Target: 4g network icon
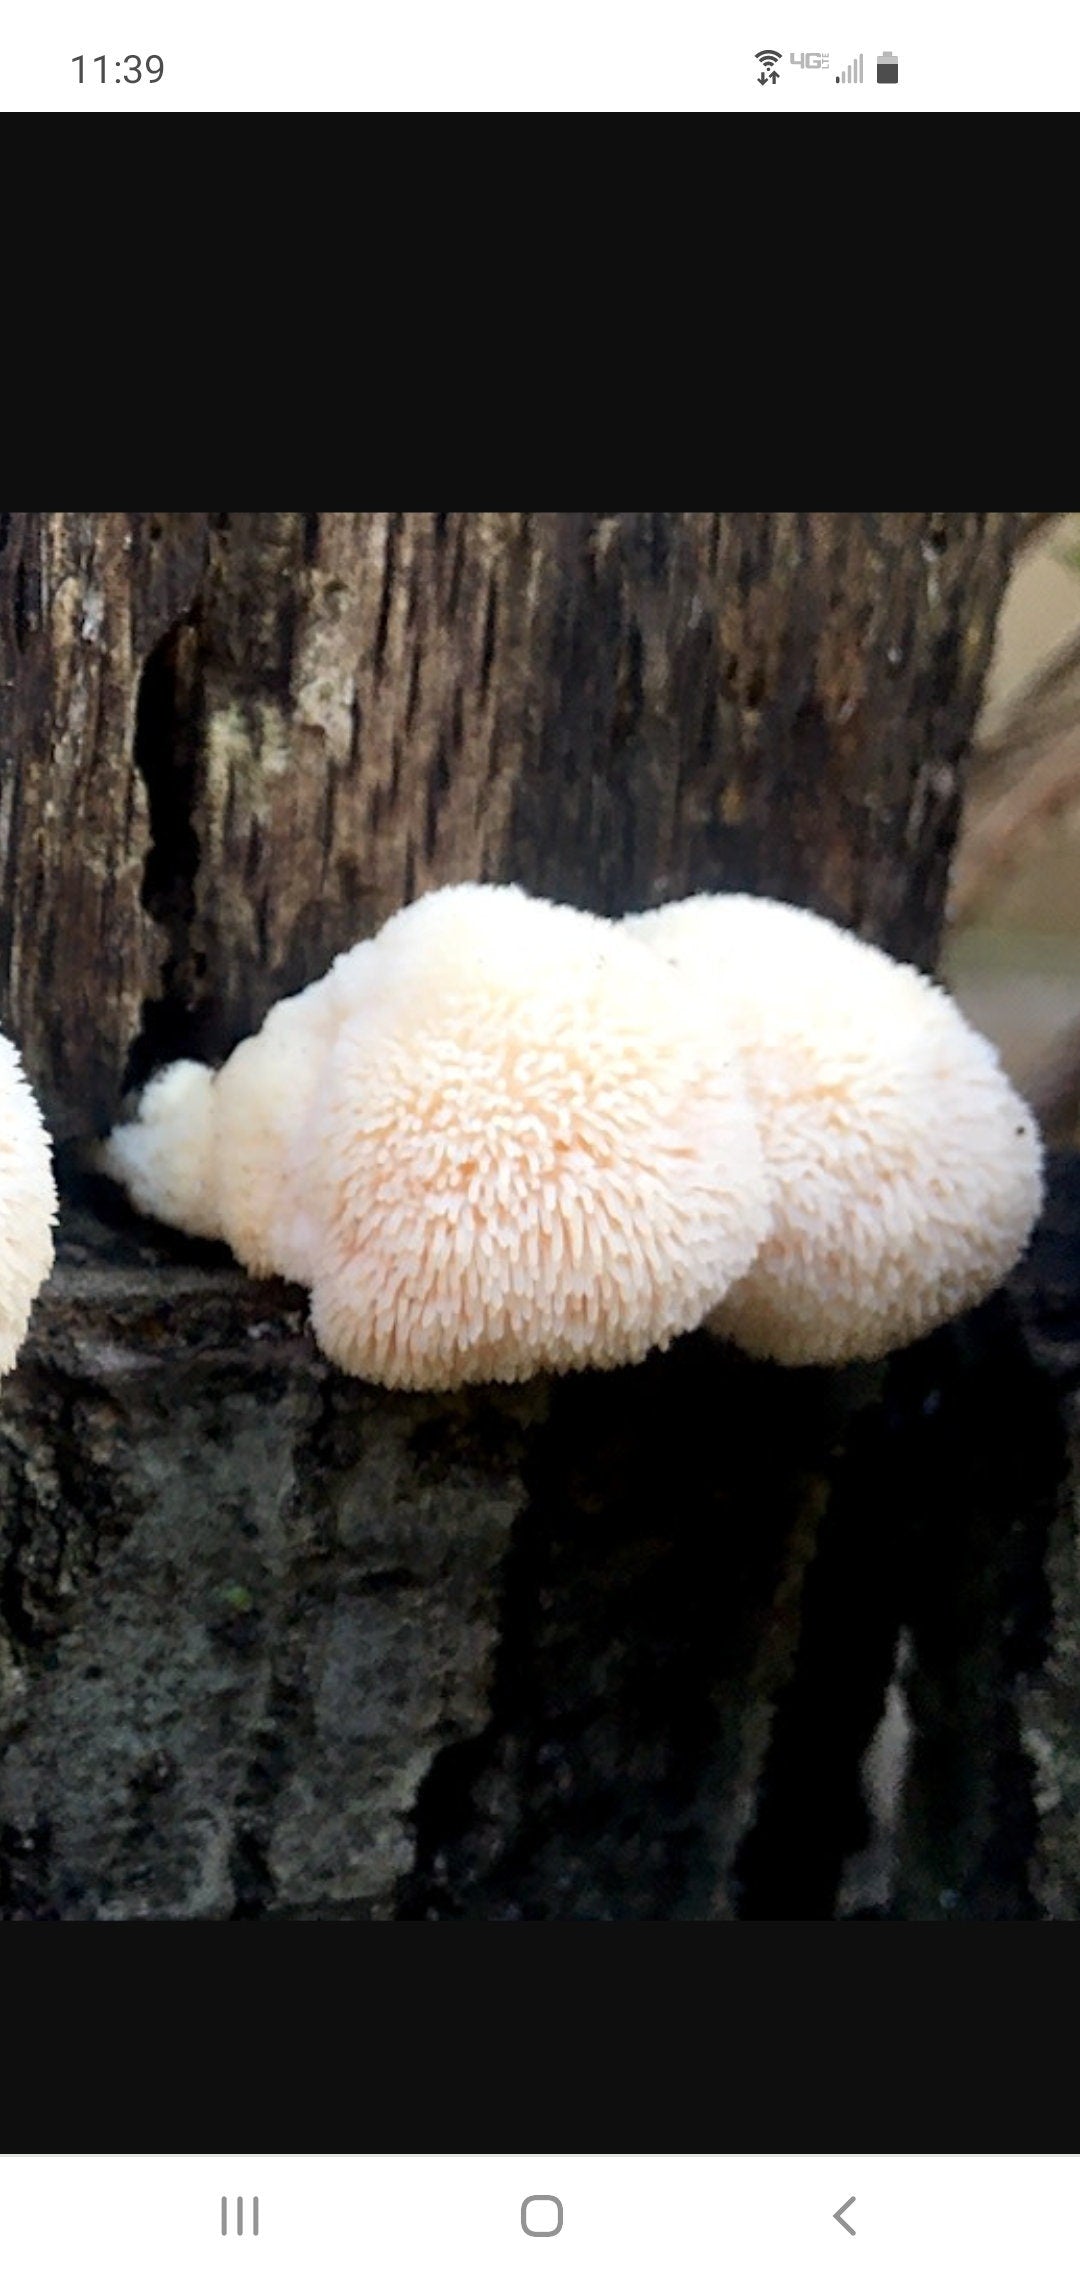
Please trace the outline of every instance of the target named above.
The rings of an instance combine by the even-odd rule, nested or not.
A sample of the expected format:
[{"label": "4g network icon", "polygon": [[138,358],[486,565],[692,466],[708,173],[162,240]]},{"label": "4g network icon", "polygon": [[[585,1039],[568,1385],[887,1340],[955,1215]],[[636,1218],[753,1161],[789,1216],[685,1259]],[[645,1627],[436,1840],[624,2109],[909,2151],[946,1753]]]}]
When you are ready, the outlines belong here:
[{"label": "4g network icon", "polygon": [[[783,60],[781,51],[764,50],[756,52],[756,59],[763,67],[759,76],[759,84],[778,84],[779,75],[776,66]],[[810,69],[827,68],[829,61],[828,53],[813,51],[803,51],[799,53],[791,51],[790,62],[793,66]]]}]

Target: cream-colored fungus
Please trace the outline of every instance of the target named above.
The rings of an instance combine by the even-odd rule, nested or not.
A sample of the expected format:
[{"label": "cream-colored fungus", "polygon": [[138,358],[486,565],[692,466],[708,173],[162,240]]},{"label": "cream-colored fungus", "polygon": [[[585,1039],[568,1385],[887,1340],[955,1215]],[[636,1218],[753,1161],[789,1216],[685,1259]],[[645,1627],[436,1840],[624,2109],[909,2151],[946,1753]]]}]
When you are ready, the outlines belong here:
[{"label": "cream-colored fungus", "polygon": [[51,1269],[54,1254],[53,1235],[57,1206],[49,1137],[14,1044],[0,1034],[0,1375],[12,1369],[28,1327],[32,1304]]},{"label": "cream-colored fungus", "polygon": [[735,1032],[771,1183],[772,1225],[752,1264],[712,1312],[709,1325],[752,1354],[788,1363],[832,1363],[881,1356],[970,1307],[997,1286],[1020,1257],[1042,1204],[1042,1150],[1035,1117],[1004,1075],[994,1050],[937,984],[839,927],[802,909],[749,895],[699,895],[623,921],[632,938],[650,947],[692,986],[705,988],[726,1035]]},{"label": "cream-colored fungus", "polygon": [[434,1388],[633,1361],[697,1323],[752,1260],[770,1219],[759,1140],[732,1042],[717,1011],[620,925],[504,887],[460,886],[436,891],[392,917],[377,936],[339,957],[326,977],[276,1008],[215,1076],[180,1063],[148,1087],[137,1120],[112,1134],[102,1160],[141,1207],[195,1233],[220,1233],[253,1273],[286,1272],[311,1287],[314,1334],[340,1367],[386,1385]]}]

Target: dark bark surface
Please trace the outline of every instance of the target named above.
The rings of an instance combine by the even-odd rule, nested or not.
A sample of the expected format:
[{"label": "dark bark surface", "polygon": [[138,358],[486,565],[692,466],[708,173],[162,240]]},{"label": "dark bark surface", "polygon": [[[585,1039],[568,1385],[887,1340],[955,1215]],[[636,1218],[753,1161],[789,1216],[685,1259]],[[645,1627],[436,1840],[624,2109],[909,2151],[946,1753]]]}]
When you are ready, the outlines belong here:
[{"label": "dark bark surface", "polygon": [[83,1168],[80,1145],[115,1119],[124,1090],[181,1050],[215,1058],[406,899],[453,878],[504,879],[612,913],[703,888],[745,886],[809,904],[928,966],[934,959],[968,744],[1019,518],[1006,516],[25,516],[0,524],[0,1023],[18,1042],[57,1139],[66,1200],[59,1258],[16,1372],[0,1388],[0,1894],[8,1916],[688,1916],[1075,1912],[1071,1841],[1046,1787],[1078,1785],[1062,1735],[1074,1677],[1060,1370],[1039,1346],[1046,1277],[1025,1284],[1026,1336],[1007,1298],[881,1368],[830,1373],[755,1367],[701,1333],[634,1369],[440,1397],[387,1394],[334,1372],[312,1344],[301,1291],[248,1281],[222,1253],[143,1224]]},{"label": "dark bark surface", "polygon": [[185,1048],[222,1058],[279,997],[318,976],[336,953],[428,887],[464,879],[503,880],[613,914],[700,889],[740,886],[809,904],[917,962],[933,963],[965,754],[1018,518],[1005,516],[9,516],[0,560],[0,1025],[18,1040],[54,1131],[66,1138],[113,1120],[121,1082]]}]

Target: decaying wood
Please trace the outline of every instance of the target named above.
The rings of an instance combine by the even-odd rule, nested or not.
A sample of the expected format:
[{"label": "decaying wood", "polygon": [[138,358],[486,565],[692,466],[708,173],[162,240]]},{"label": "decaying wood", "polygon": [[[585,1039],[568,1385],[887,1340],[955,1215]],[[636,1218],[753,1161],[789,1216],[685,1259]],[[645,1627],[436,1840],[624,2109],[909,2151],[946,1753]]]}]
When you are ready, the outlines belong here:
[{"label": "decaying wood", "polygon": [[18,1039],[56,1135],[79,1131],[112,1098],[141,1021],[143,1000],[155,990],[162,949],[142,894],[151,847],[146,788],[136,753],[138,703],[145,668],[171,627],[193,602],[203,549],[204,517],[12,515],[0,519],[0,1026]]},{"label": "decaying wood", "polygon": [[[7,1916],[687,1916],[1038,1912],[1018,1689],[1037,1662],[1035,1616],[1002,1633],[1041,1570],[1060,1455],[1056,1407],[1042,1408],[1006,1301],[877,1371],[787,1372],[749,1364],[701,1332],[633,1369],[440,1398],[386,1394],[335,1373],[313,1347],[300,1291],[243,1277],[223,1253],[145,1225],[80,1168],[80,1145],[115,1118],[125,1090],[180,1050],[214,1058],[404,900],[453,878],[505,879],[609,913],[702,888],[748,887],[805,902],[926,965],[935,955],[968,748],[1018,516],[284,515],[11,516],[0,527],[0,1023],[18,1040],[58,1140],[65,1202],[58,1262],[17,1369],[0,1390],[0,1902]],[[885,1811],[883,1719],[903,1635],[902,1682],[923,1723],[899,1804]],[[1028,1469],[1005,1462],[1016,1421],[1030,1440]]]},{"label": "decaying wood", "polygon": [[304,986],[341,949],[427,887],[461,878],[504,880],[609,913],[699,888],[738,886],[789,895],[924,963],[933,962],[968,741],[1018,518],[1009,516],[291,515],[9,517],[0,557],[0,1024],[18,1039],[54,1130],[65,1139],[111,1122],[123,1083],[183,1049],[221,1058],[282,993]]}]

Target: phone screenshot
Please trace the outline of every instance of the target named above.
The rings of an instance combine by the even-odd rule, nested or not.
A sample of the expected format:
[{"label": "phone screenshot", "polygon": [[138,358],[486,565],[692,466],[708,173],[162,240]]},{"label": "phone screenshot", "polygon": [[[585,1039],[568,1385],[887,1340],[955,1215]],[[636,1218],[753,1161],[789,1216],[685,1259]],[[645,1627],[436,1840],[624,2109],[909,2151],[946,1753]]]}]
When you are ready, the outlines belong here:
[{"label": "phone screenshot", "polygon": [[[228,2280],[285,2280],[301,2265],[337,2276],[365,2269],[412,2275],[435,2269],[459,2280],[586,2280],[599,2269],[644,2278],[664,2259],[696,2280],[715,2273],[720,2250],[744,2270],[766,2277],[796,2267],[816,2280],[848,2280],[853,2267],[896,2280],[913,2266],[943,2275],[972,2255],[994,2279],[1006,2280],[1032,2250],[1053,2264],[1075,2224],[1075,2162],[1021,2155],[1008,2162],[975,2156],[849,2156],[846,2163],[815,2156],[610,2157],[565,2155],[541,2161],[514,2157],[170,2157],[110,2162],[0,2159],[8,2234],[26,2270],[60,2271],[59,2256],[95,2237],[108,2243],[109,2269],[125,2280],[145,2272],[147,2237],[158,2237],[154,2263],[166,2280],[184,2280],[193,2270],[218,2272]],[[60,2201],[47,2252],[42,2247],[41,2205],[50,2194]]]},{"label": "phone screenshot", "polygon": [[[197,0],[156,0],[133,16],[110,3],[95,14],[67,0],[45,12],[15,12],[6,30],[6,110],[138,116],[263,112],[516,114],[715,113],[770,117],[803,112],[841,121],[857,113],[887,120],[900,114],[1074,112],[1080,86],[1080,34],[1074,14],[1041,1],[1014,26],[981,30],[968,13],[936,10],[928,0],[884,0],[874,16],[846,1],[820,14],[764,3],[720,9],[703,0],[678,0],[662,13],[609,0],[554,0],[547,9],[509,13],[484,0],[347,10],[328,0],[314,0],[295,18],[282,6],[259,12]],[[833,278],[841,280],[844,248],[837,240]]]},{"label": "phone screenshot", "polygon": [[[0,2180],[5,2251],[19,2273],[286,2280],[298,2272],[471,2280],[836,2275],[861,2261],[878,2280],[1060,2260],[1073,2229],[1077,2176],[1048,2047],[1067,2026],[1068,1959],[1058,1947],[1018,2001],[1015,1957],[1080,1913],[1080,1572],[1076,1559],[1080,1274],[1080,514],[1012,511],[95,511],[31,503],[0,518],[0,1900],[12,1985],[46,1989],[16,2032]],[[842,81],[835,99],[904,94],[913,44],[886,22],[900,77]]]},{"label": "phone screenshot", "polygon": [[313,1920],[436,1923],[1069,1920],[1077,1914],[1074,1401],[1080,1338],[1079,518],[1067,514],[69,513],[9,514],[0,537],[3,1152],[0,1156],[0,1407],[5,1561],[0,1818],[4,1917],[68,1922]]}]

